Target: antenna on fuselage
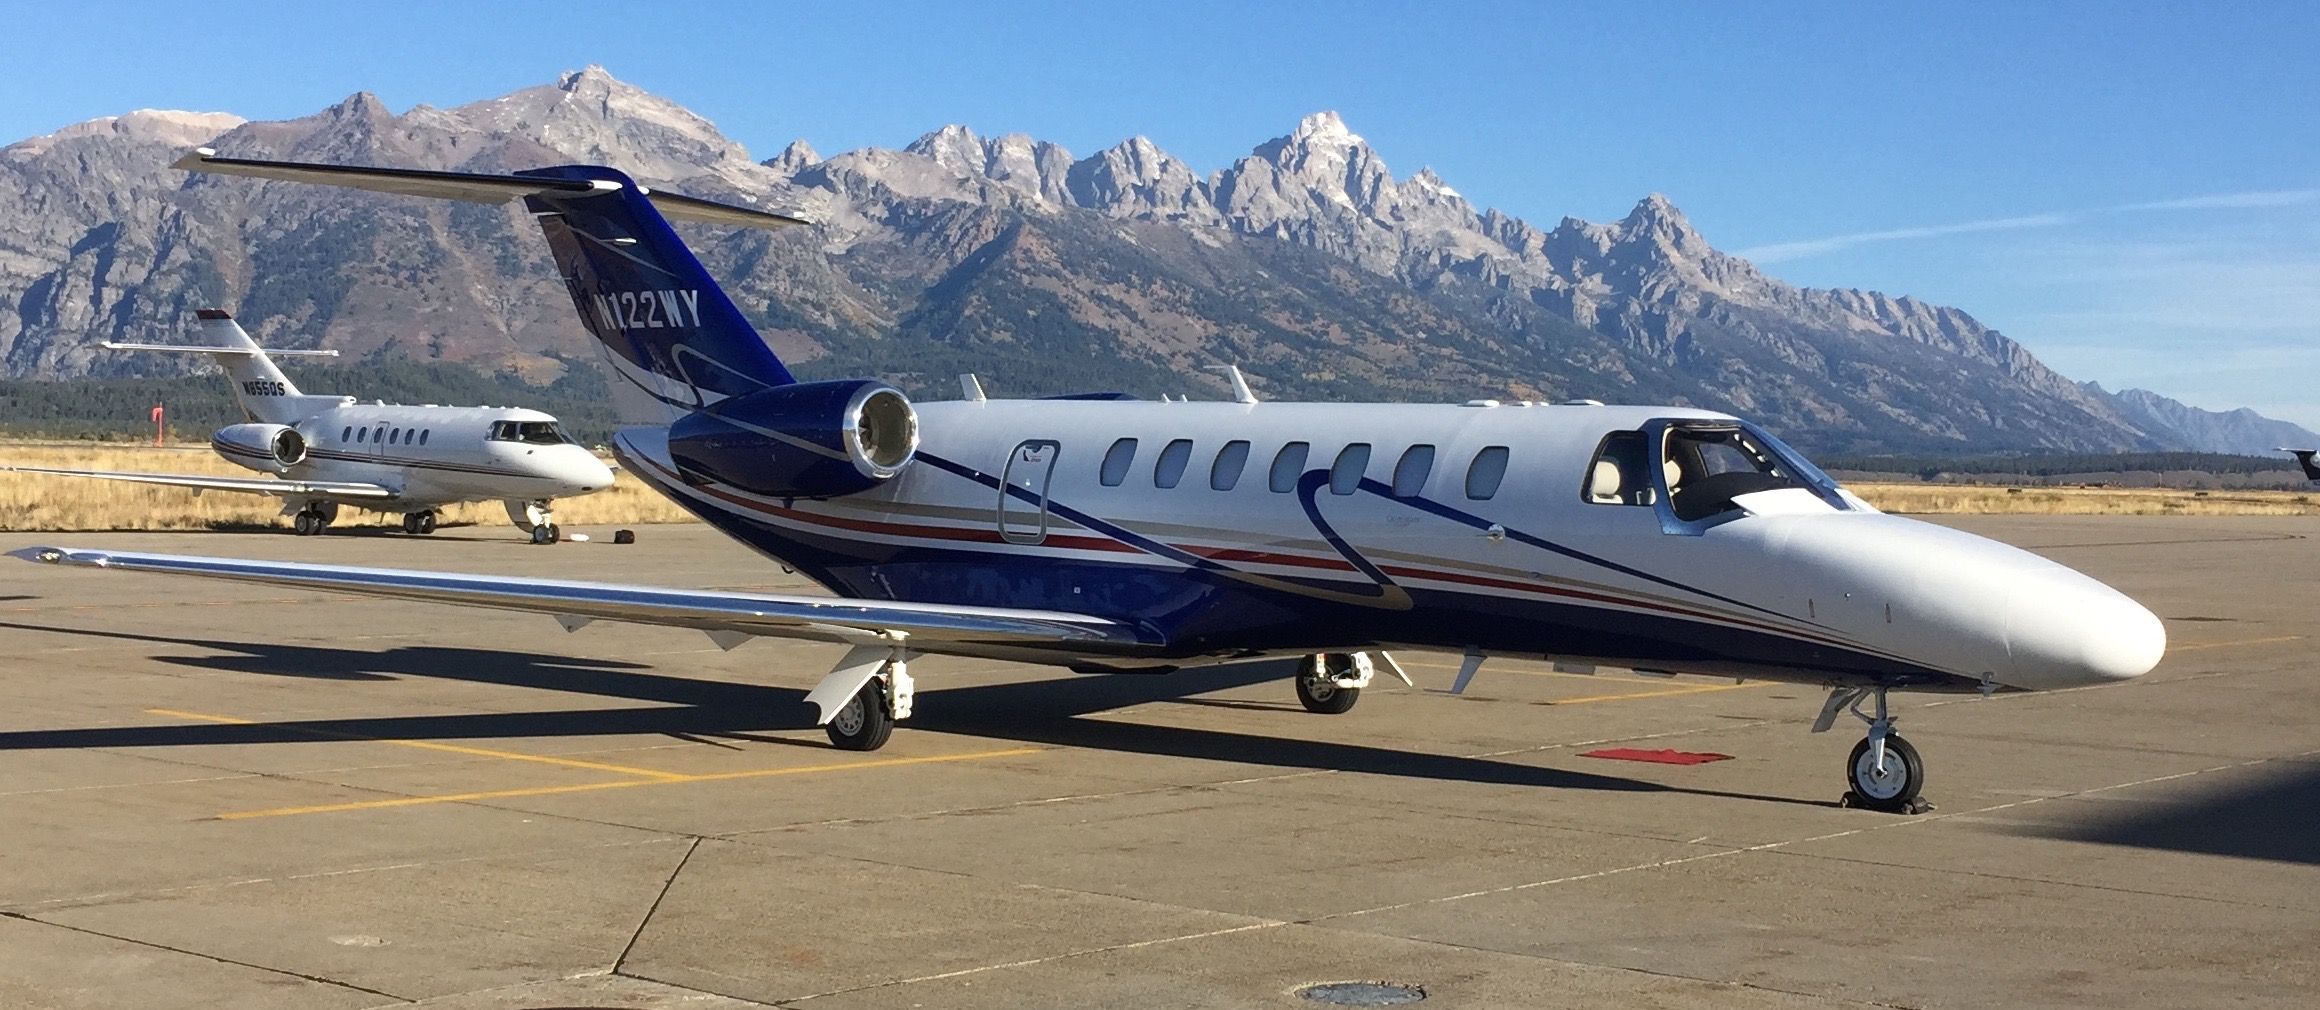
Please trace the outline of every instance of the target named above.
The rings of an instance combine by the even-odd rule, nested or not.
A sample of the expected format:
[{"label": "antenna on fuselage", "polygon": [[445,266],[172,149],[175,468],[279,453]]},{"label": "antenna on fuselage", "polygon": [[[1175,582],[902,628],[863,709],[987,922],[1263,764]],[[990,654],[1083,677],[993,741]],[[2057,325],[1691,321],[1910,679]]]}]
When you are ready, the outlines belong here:
[{"label": "antenna on fuselage", "polygon": [[1234,364],[1207,366],[1209,370],[1223,371],[1231,383],[1236,403],[1253,404],[1259,402],[1258,398],[1254,395],[1241,371]]}]

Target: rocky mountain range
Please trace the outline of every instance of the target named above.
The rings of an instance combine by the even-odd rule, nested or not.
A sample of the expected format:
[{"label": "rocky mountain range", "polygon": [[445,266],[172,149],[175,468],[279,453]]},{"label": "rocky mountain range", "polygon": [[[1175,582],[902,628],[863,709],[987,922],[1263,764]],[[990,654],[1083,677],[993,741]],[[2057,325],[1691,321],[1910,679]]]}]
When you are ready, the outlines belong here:
[{"label": "rocky mountain range", "polygon": [[817,226],[780,233],[690,231],[696,250],[783,356],[807,375],[874,374],[942,396],[957,372],[979,371],[996,394],[1025,395],[1105,388],[1144,394],[1222,392],[1207,364],[1239,363],[1267,398],[1590,399],[1699,405],[1749,415],[1815,451],[2255,450],[2320,436],[2243,411],[2209,413],[2139,389],[2116,394],[2068,380],[1963,311],[1872,292],[1794,288],[1711,246],[1667,198],[1653,193],[1614,223],[1567,219],[1547,228],[1472,203],[1429,169],[1400,180],[1336,114],[1323,112],[1206,176],[1141,136],[1081,159],[1050,142],[947,125],[898,150],[871,148],[823,157],[802,140],[762,162],[690,111],[591,68],[493,100],[395,114],[365,93],[298,120],[248,123],[230,115],[140,111],[0,147],[0,363],[10,378],[140,374],[181,365],[98,350],[98,340],[177,340],[197,307],[229,306],[267,343],[468,363],[542,378],[591,355],[539,238],[518,208],[448,204],[244,179],[188,176],[165,167],[188,147],[207,143],[228,155],[486,171],[581,161],[613,164],[651,185],[801,214]]}]

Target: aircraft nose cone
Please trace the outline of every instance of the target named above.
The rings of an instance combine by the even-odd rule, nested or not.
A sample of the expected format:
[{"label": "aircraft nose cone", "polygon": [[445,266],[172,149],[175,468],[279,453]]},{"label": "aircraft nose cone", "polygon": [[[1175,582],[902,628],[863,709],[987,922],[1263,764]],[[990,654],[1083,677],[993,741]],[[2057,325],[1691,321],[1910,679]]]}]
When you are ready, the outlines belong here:
[{"label": "aircraft nose cone", "polygon": [[611,468],[591,454],[586,456],[572,470],[571,480],[575,489],[587,491],[601,491],[610,486],[615,481]]},{"label": "aircraft nose cone", "polygon": [[2070,571],[2053,571],[2019,579],[2006,594],[2007,647],[2013,669],[2006,682],[2030,688],[2056,688],[2116,682],[2138,677],[2155,667],[2164,655],[2167,634],[2160,620],[2140,604],[2105,585]]}]

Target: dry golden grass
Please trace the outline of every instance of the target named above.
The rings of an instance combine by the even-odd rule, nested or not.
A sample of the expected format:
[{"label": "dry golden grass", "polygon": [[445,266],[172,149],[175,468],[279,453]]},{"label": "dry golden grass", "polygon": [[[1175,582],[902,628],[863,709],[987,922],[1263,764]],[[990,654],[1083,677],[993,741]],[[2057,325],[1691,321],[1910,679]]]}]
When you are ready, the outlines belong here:
[{"label": "dry golden grass", "polygon": [[[52,475],[0,472],[0,531],[178,530],[288,526],[289,520],[279,515],[280,499],[234,492],[194,493],[191,489]],[[94,443],[0,443],[0,464],[63,468],[252,477],[261,475],[223,460],[202,444],[164,446]],[[593,495],[557,500],[556,519],[560,525],[602,525],[689,522],[693,517],[625,473],[611,489]],[[504,506],[494,502],[457,506],[443,511],[443,524],[508,525]],[[342,508],[335,526],[399,526],[400,516]]]},{"label": "dry golden grass", "polygon": [[[105,480],[0,472],[0,531],[174,530],[287,526],[278,499],[224,492],[195,495],[191,490]],[[1934,484],[1854,484],[1847,487],[1883,510],[1900,513],[2098,515],[2320,515],[2320,496],[2290,492],[2242,491],[2197,492],[2161,489],[2008,487]],[[200,443],[156,448],[132,443],[0,443],[0,464],[64,468],[256,476],[222,459]],[[606,492],[557,502],[557,522],[575,526],[691,522],[693,517],[625,474]],[[446,509],[443,522],[503,525],[508,521],[500,503],[483,503]],[[400,516],[343,509],[337,525],[398,525]]]},{"label": "dry golden grass", "polygon": [[2018,487],[1974,485],[1862,483],[1845,486],[1884,511],[1902,513],[1943,514],[2132,515],[2218,516],[2223,515],[2320,515],[2320,499],[2311,494],[2277,491],[2226,491],[2200,492],[2166,489]]}]

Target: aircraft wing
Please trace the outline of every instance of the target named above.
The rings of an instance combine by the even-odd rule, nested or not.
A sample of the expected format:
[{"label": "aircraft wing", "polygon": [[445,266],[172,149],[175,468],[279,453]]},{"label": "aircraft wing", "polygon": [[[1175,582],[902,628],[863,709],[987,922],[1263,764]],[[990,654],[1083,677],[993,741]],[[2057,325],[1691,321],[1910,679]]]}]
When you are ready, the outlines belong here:
[{"label": "aircraft wing", "polygon": [[692,628],[705,631],[723,647],[738,645],[743,635],[807,639],[856,645],[906,645],[914,651],[943,652],[942,644],[1080,645],[1093,654],[1119,655],[1160,645],[1158,638],[1122,621],[1065,612],[688,589],[575,581],[66,548],[34,547],[8,552],[14,558],[64,566],[187,575],[280,586],[549,614],[572,631],[594,619]]},{"label": "aircraft wing", "polygon": [[17,466],[0,466],[0,471],[45,474],[115,480],[207,490],[253,493],[277,496],[304,496],[352,499],[391,499],[397,497],[398,491],[377,484],[220,476],[83,470]]}]

